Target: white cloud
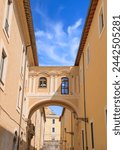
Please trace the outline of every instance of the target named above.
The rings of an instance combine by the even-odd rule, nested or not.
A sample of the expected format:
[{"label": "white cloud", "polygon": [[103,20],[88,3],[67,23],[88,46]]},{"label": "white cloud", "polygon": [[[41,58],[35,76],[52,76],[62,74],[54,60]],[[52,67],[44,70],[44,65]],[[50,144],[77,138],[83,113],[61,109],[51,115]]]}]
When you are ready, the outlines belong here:
[{"label": "white cloud", "polygon": [[69,26],[67,30],[68,30],[68,34],[71,35],[72,35],[73,32],[77,32],[78,28],[80,27],[82,23],[82,19],[80,17],[80,19],[76,21],[74,25],[70,26]]},{"label": "white cloud", "polygon": [[[35,32],[37,47],[38,49],[39,59],[42,55],[42,60],[39,60],[39,63],[42,64],[42,61],[45,65],[44,60],[45,62],[47,58],[50,61],[47,61],[53,63],[48,65],[53,65],[51,64],[61,65],[73,65],[76,55],[77,50],[79,45],[81,32],[82,30],[82,19],[78,19],[74,24],[69,26],[65,28],[62,22],[54,22],[47,19],[47,23],[45,23],[45,30],[38,30]],[[46,64],[47,65],[49,64]]]},{"label": "white cloud", "polygon": [[53,35],[47,32],[45,32],[41,30],[35,32],[35,36],[38,38],[43,37],[47,37],[45,38],[52,39],[53,37]]}]

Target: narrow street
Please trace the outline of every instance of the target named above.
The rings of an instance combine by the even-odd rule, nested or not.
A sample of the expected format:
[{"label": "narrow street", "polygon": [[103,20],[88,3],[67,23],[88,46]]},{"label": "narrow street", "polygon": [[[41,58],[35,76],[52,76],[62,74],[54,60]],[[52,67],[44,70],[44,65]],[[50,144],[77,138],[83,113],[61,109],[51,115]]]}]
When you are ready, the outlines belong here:
[{"label": "narrow street", "polygon": [[69,0],[0,0],[0,150],[107,150],[107,64],[107,0]]}]

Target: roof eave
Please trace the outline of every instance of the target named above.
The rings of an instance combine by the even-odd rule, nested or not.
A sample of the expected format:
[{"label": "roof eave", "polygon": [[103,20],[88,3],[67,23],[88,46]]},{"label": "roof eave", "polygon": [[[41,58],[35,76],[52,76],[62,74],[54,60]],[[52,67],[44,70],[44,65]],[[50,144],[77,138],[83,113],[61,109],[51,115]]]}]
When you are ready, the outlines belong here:
[{"label": "roof eave", "polygon": [[33,25],[32,16],[30,5],[30,1],[28,0],[23,0],[25,12],[27,22],[29,34],[32,48],[33,55],[35,66],[38,66],[38,58],[37,54],[36,41],[35,43],[36,39],[35,41],[34,29]]},{"label": "roof eave", "polygon": [[91,0],[91,1],[88,12],[86,19],[86,20],[83,30],[80,42],[79,47],[76,58],[75,63],[74,65],[77,66],[79,65],[80,60],[85,44],[85,43],[87,39],[87,38],[90,28],[93,18],[96,8],[98,1],[99,0]]}]

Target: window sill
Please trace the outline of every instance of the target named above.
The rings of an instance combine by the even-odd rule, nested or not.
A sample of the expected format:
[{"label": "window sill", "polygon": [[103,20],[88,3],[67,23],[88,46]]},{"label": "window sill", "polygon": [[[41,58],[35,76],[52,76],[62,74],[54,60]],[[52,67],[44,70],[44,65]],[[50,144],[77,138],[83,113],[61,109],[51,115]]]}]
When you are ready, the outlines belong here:
[{"label": "window sill", "polygon": [[37,87],[41,89],[42,88],[48,88],[46,87],[39,87],[41,86]]}]

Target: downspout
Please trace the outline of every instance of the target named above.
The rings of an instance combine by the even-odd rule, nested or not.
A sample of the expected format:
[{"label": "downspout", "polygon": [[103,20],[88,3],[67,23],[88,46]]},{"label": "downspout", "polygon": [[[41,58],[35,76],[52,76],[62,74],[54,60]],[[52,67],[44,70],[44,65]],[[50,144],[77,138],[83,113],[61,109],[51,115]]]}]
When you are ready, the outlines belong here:
[{"label": "downspout", "polygon": [[[86,83],[85,78],[85,71],[84,58],[84,50],[82,54],[83,54],[83,85],[84,89],[83,87],[84,91],[84,118],[87,118],[86,109],[86,90],[85,92],[86,88],[85,90],[86,86],[86,85],[85,81]],[[87,123],[85,120],[85,136],[86,146],[86,150],[88,150],[88,145],[87,132]]]},{"label": "downspout", "polygon": [[[71,132],[73,133],[73,112],[71,112]],[[72,133],[71,136],[71,148],[73,148],[73,135]]]},{"label": "downspout", "polygon": [[27,45],[26,48],[25,52],[25,56],[24,69],[24,73],[23,84],[22,93],[21,106],[20,114],[19,127],[19,132],[18,130],[19,134],[18,139],[17,150],[19,150],[20,144],[20,137],[21,127],[22,121],[23,109],[23,105],[24,95],[25,89],[24,91],[25,87],[25,81],[26,69],[26,65],[27,51],[28,47],[32,46],[31,45]]}]

